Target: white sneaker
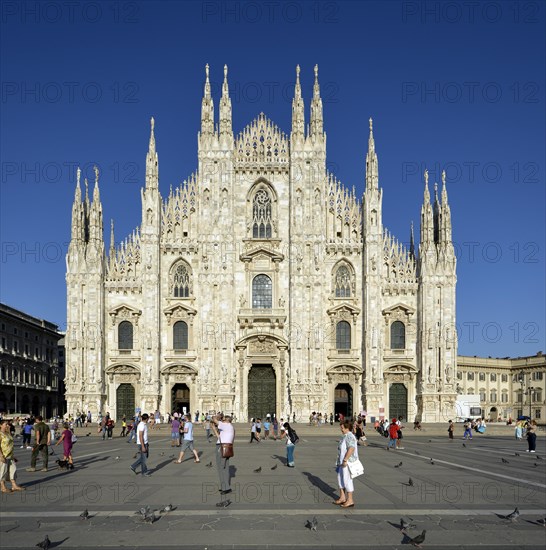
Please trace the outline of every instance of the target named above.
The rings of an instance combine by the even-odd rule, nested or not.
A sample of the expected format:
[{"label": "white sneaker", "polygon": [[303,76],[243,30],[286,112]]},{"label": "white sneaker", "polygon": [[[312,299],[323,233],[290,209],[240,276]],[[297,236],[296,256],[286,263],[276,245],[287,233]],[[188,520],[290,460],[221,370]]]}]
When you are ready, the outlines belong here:
[{"label": "white sneaker", "polygon": [[31,450],[33,448],[29,446],[26,447],[27,450]]},{"label": "white sneaker", "polygon": [[21,449],[24,448],[24,445],[21,445],[20,447]]},{"label": "white sneaker", "polygon": [[533,453],[537,452],[534,450],[529,451],[532,453]]}]

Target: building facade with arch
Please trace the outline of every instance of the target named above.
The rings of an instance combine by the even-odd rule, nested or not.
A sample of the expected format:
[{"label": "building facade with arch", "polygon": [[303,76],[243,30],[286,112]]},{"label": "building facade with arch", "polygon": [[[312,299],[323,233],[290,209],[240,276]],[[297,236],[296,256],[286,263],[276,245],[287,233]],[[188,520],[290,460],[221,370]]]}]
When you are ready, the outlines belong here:
[{"label": "building facade with arch", "polygon": [[243,420],[268,413],[306,419],[311,412],[351,414],[365,410],[369,416],[402,416],[407,419],[437,420],[444,410],[454,410],[457,346],[455,326],[456,261],[451,238],[451,218],[444,178],[440,201],[436,187],[432,203],[426,172],[419,244],[406,246],[392,236],[382,224],[382,194],[371,118],[364,195],[359,197],[326,169],[326,138],[317,67],[307,127],[298,68],[292,106],[292,129],[287,136],[262,112],[235,137],[226,66],[218,115],[216,119],[207,65],[198,142],[197,170],[163,198],[159,188],[159,164],[152,118],[140,225],[121,242],[115,243],[113,221],[108,251],[105,246],[98,169],[90,201],[87,180],[82,194],[79,169],[72,213],[71,240],[67,257],[66,397],[69,411],[109,412],[116,417],[135,411],[224,410]]}]

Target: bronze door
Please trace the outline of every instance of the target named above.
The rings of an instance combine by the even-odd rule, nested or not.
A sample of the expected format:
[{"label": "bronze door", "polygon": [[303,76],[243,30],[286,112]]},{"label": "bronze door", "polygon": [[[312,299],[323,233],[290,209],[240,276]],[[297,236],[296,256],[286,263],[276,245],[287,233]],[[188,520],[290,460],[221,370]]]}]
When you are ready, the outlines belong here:
[{"label": "bronze door", "polygon": [[119,385],[116,391],[116,418],[119,422],[124,416],[128,419],[131,418],[135,415],[135,390],[133,385],[129,383],[124,383]]},{"label": "bronze door", "polygon": [[389,394],[389,419],[397,418],[402,415],[403,420],[407,420],[407,389],[405,385],[401,383],[394,383],[390,385]]},{"label": "bronze door", "polygon": [[269,365],[253,365],[249,373],[248,380],[248,412],[249,418],[260,418],[264,419],[268,413],[272,415],[276,412],[276,379],[273,367]]}]

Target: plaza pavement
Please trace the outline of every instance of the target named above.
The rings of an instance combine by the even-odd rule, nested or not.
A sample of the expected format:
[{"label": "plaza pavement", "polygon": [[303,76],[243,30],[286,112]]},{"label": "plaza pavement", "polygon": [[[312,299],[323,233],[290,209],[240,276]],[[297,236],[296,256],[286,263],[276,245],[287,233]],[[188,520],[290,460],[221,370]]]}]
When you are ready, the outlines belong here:
[{"label": "plaza pavement", "polygon": [[[404,450],[385,451],[386,440],[368,428],[368,446],[358,448],[367,472],[355,481],[355,508],[343,509],[331,504],[338,493],[334,466],[340,427],[294,425],[300,437],[295,454],[296,468],[285,468],[285,445],[271,440],[249,445],[249,425],[237,425],[230,507],[217,509],[219,498],[213,443],[207,443],[202,428],[197,424],[195,444],[202,458],[199,465],[187,454],[182,465],[172,463],[179,450],[171,449],[167,427],[151,432],[149,467],[154,475],[145,479],[130,472],[136,445],[118,437],[103,442],[94,428],[76,430],[80,437],[74,448],[76,469],[71,472],[59,471],[51,455],[48,472],[29,473],[30,451],[17,448],[19,483],[27,487],[27,492],[0,495],[0,546],[2,550],[32,548],[48,534],[54,548],[224,549],[231,548],[412,548],[407,537],[397,529],[401,517],[412,518],[417,528],[408,531],[411,537],[427,529],[425,548],[526,548],[545,548],[546,529],[535,521],[546,516],[546,436],[539,430],[537,456],[525,452],[526,441],[516,442],[513,429],[502,425],[489,426],[486,436],[476,436],[463,447],[461,425],[457,425],[455,441],[449,443],[445,425],[425,426],[422,432],[405,429]],[[142,523],[135,511],[145,504],[156,510],[170,503],[177,508],[151,524]],[[522,516],[514,522],[500,518],[518,506]],[[316,533],[305,526],[315,515],[318,521]],[[87,507],[92,518],[84,522],[78,515]],[[60,456],[61,446],[54,449]]]}]

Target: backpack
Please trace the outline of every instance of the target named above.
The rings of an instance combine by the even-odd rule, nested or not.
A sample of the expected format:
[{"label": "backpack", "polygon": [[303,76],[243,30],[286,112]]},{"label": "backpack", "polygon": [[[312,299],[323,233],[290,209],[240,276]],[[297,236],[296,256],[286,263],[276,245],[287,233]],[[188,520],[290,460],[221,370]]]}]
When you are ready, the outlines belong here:
[{"label": "backpack", "polygon": [[71,440],[72,444],[76,443],[78,440],[78,439],[75,433],[72,433]]},{"label": "backpack", "polygon": [[290,440],[294,445],[298,443],[299,442],[299,438],[295,430],[292,430],[290,436]]}]

